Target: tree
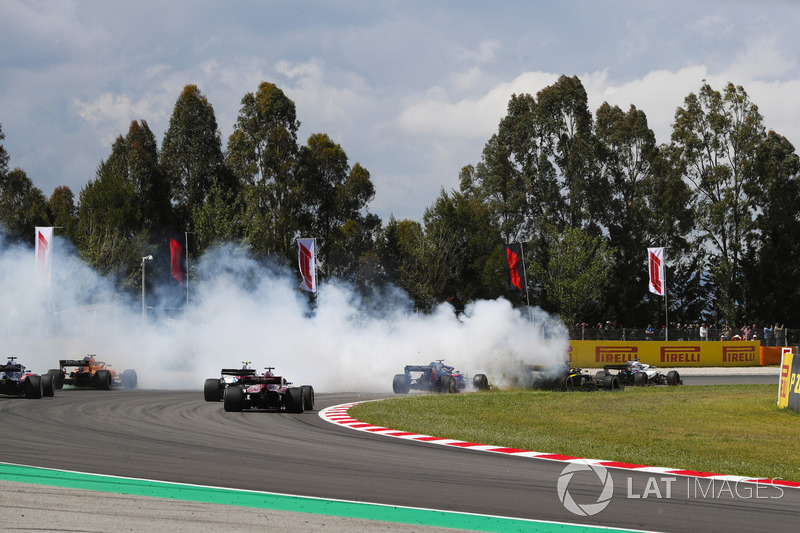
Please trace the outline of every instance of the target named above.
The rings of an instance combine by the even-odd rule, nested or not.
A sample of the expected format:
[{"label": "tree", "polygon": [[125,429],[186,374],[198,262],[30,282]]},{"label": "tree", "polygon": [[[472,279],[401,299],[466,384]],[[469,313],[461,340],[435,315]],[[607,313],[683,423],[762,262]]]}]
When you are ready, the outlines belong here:
[{"label": "tree", "polygon": [[800,160],[793,146],[786,138],[771,130],[758,150],[757,167],[761,209],[756,221],[761,237],[757,244],[748,249],[754,254],[751,269],[747,272],[746,297],[753,316],[774,322],[800,323],[800,313],[794,303],[800,295],[800,251],[796,244],[800,238],[800,169]]},{"label": "tree", "polygon": [[537,95],[536,120],[541,128],[544,152],[551,161],[552,168],[556,170],[562,195],[561,210],[555,213],[559,227],[578,227],[589,228],[596,227],[603,208],[607,189],[594,163],[594,142],[592,132],[592,116],[588,109],[588,99],[585,89],[577,76],[569,77],[562,75],[554,85],[542,89]]},{"label": "tree", "polygon": [[46,199],[40,189],[36,188],[23,170],[18,167],[0,177],[0,222],[7,227],[7,237],[12,240],[19,240],[33,245],[35,239],[34,230],[35,226],[43,226],[49,224]]},{"label": "tree", "polygon": [[139,218],[142,228],[152,231],[161,232],[172,229],[174,218],[170,198],[170,185],[159,167],[158,158],[157,142],[146,121],[132,121],[126,139],[127,149],[128,175],[135,187],[137,203],[139,207]]},{"label": "tree", "polygon": [[653,190],[657,178],[653,168],[659,155],[655,140],[655,134],[649,129],[646,114],[632,105],[626,113],[618,107],[603,103],[596,112],[595,131],[598,164],[607,181],[608,191],[601,220],[608,233],[608,242],[616,251],[613,270],[608,273],[609,282],[605,296],[604,312],[624,323],[633,323],[646,312],[647,270],[643,266],[647,246],[657,246],[663,237],[651,222],[657,218],[648,200],[648,192]]},{"label": "tree", "polygon": [[[0,144],[0,179],[4,178],[8,172],[9,166],[10,157],[5,148],[4,145]],[[5,140],[5,134],[2,130],[2,123],[0,123],[0,141]]]},{"label": "tree", "polygon": [[426,209],[424,216],[426,240],[432,242],[431,236],[438,236],[433,242],[446,245],[443,250],[447,262],[444,264],[442,282],[433,293],[437,300],[450,302],[456,309],[463,310],[468,303],[477,299],[494,299],[503,294],[506,284],[504,248],[500,230],[493,220],[490,208],[476,198],[457,192],[449,194],[443,191],[432,206]]},{"label": "tree", "polygon": [[74,202],[74,196],[70,188],[66,186],[60,186],[56,188],[48,201],[48,206],[51,216],[52,225],[60,228],[59,233],[66,238],[74,242],[78,224],[77,208]]},{"label": "tree", "polygon": [[379,225],[379,219],[368,213],[367,208],[375,193],[369,172],[357,162],[351,169],[345,151],[326,134],[314,134],[309,137],[307,145],[301,148],[299,156],[298,181],[299,188],[298,195],[302,200],[298,218],[300,232],[317,238],[322,274],[347,278],[356,275],[359,255],[372,249],[373,233]]},{"label": "tree", "polygon": [[253,250],[264,253],[273,251],[290,258],[296,236],[296,220],[298,205],[295,180],[297,152],[297,131],[300,125],[296,117],[295,104],[274,83],[262,82],[255,94],[249,92],[243,97],[237,122],[228,141],[227,165],[244,186],[248,225],[247,236]]},{"label": "tree", "polygon": [[243,227],[244,207],[242,198],[236,195],[229,189],[223,186],[219,182],[215,181],[202,204],[193,208],[192,215],[194,222],[194,228],[197,234],[197,254],[202,255],[209,247],[233,241],[244,241]]},{"label": "tree", "polygon": [[743,88],[729,83],[721,94],[704,82],[698,94],[692,93],[684,99],[684,106],[677,110],[673,127],[672,142],[679,152],[681,167],[693,187],[692,205],[697,226],[697,240],[710,250],[711,281],[720,299],[719,303],[724,319],[731,324],[737,323],[750,311],[744,298],[742,261],[744,249],[757,239],[754,212],[757,204],[757,182],[755,168],[759,148],[765,137],[763,121],[756,105],[751,103]]},{"label": "tree", "polygon": [[532,273],[541,280],[550,310],[558,312],[565,324],[575,324],[578,318],[600,305],[600,300],[603,290],[608,282],[608,270],[612,267],[614,250],[601,239],[593,236],[578,228],[568,227],[559,232],[552,228],[548,233],[549,247],[549,256],[545,262],[534,261],[531,265]]},{"label": "tree", "polygon": [[194,230],[194,222],[191,216],[193,207],[203,205],[215,181],[220,188],[237,190],[234,181],[229,174],[224,164],[220,135],[213,108],[206,98],[195,85],[186,85],[176,103],[163,142],[159,160],[165,176],[169,182],[177,216],[177,226],[190,230]]}]

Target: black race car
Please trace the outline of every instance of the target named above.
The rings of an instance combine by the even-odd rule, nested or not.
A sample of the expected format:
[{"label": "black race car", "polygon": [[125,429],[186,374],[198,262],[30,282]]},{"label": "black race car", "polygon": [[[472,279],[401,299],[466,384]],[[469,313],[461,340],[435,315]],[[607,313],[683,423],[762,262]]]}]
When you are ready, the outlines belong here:
[{"label": "black race car", "polygon": [[[683,382],[678,371],[674,370],[669,371],[665,374],[655,367],[633,360],[635,361],[629,361],[624,364],[613,364],[605,365],[603,371],[599,371],[597,375],[613,375],[619,379],[620,383],[624,386],[633,386],[666,385],[671,386],[682,385]],[[612,371],[616,371],[615,375]]]},{"label": "black race car", "polygon": [[53,397],[55,388],[53,376],[48,374],[42,375],[35,374],[27,370],[25,366],[17,362],[15,356],[9,356],[6,365],[0,365],[0,394],[9,395],[16,395],[31,399],[39,399],[43,397]]},{"label": "black race car", "polygon": [[294,413],[313,410],[314,406],[314,388],[309,385],[294,387],[283,377],[274,375],[272,371],[275,367],[266,367],[264,374],[257,374],[255,369],[249,368],[247,362],[244,369],[222,369],[222,377],[218,379],[213,378],[205,380],[204,389],[204,397],[206,401],[217,401],[222,400],[224,410],[228,412],[239,412],[245,409],[283,410]]},{"label": "black race car", "polygon": [[562,366],[534,365],[525,365],[525,374],[522,381],[522,386],[534,389],[564,391],[622,390],[623,386],[617,376],[598,373],[593,377],[578,367],[574,367],[567,363]]},{"label": "black race car", "polygon": [[[407,394],[411,389],[431,392],[454,393],[466,388],[469,381],[467,377],[452,367],[444,364],[442,358],[427,365],[405,365],[404,373],[395,375],[393,379],[393,391],[397,394]],[[473,388],[477,390],[489,390],[488,378],[483,374],[476,374],[471,381]]]}]

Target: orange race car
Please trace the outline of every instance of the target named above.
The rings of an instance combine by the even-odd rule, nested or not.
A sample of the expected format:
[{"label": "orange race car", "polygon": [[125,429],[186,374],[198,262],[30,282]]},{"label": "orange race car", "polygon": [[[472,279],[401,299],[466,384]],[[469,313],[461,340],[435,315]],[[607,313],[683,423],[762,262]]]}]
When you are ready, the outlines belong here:
[{"label": "orange race car", "polygon": [[[56,388],[61,389],[65,384],[80,387],[89,387],[102,390],[108,390],[113,386],[121,386],[128,391],[137,387],[138,381],[136,371],[132,369],[126,369],[120,374],[109,364],[95,359],[94,354],[89,354],[81,360],[59,360],[60,368],[48,370],[48,374],[52,374]],[[75,366],[75,370],[67,370]]]}]

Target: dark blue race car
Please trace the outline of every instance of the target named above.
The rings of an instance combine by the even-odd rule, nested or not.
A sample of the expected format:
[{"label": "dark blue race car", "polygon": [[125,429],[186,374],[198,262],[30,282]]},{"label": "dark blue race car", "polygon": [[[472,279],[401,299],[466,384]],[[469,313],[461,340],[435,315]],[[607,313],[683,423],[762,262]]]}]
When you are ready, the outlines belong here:
[{"label": "dark blue race car", "polygon": [[34,374],[23,365],[17,362],[15,356],[10,356],[7,363],[0,366],[0,394],[23,396],[30,399],[39,399],[43,397],[50,397],[54,396],[54,383],[53,376],[47,374],[43,375]]},{"label": "dark blue race car", "polygon": [[[397,394],[405,394],[412,390],[418,390],[430,392],[455,393],[466,388],[469,382],[468,378],[452,367],[444,364],[442,358],[427,365],[405,365],[404,373],[395,375],[393,381],[393,391]],[[488,378],[483,374],[476,374],[472,380],[472,387],[477,390],[489,390]]]}]

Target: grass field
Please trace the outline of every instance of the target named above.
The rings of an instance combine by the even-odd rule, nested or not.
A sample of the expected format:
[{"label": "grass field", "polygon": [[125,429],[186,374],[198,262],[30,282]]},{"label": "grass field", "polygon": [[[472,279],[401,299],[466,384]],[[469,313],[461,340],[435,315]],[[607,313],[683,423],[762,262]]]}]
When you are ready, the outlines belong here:
[{"label": "grass field", "polygon": [[619,392],[601,391],[591,392],[503,391],[442,395],[414,395],[356,405],[348,411],[354,418],[385,427],[489,445],[505,446],[546,453],[557,453],[588,458],[734,475],[800,481],[800,414],[776,407],[777,387],[773,385],[716,385],[712,386],[627,388]]}]

